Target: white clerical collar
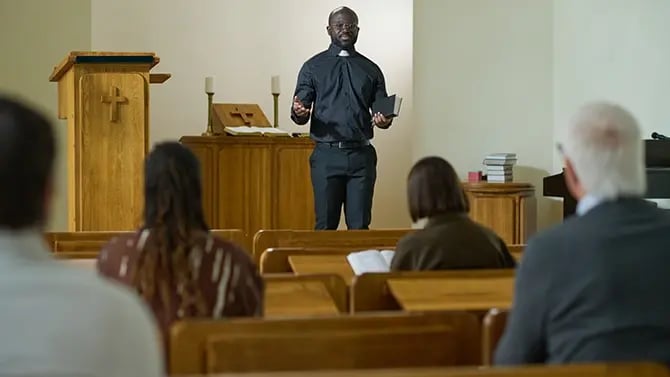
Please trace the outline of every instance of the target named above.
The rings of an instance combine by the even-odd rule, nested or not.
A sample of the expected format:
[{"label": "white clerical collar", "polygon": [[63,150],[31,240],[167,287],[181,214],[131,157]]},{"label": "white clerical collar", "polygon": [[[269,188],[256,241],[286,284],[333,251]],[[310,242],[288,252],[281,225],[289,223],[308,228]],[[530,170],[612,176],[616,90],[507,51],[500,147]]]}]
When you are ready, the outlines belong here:
[{"label": "white clerical collar", "polygon": [[343,49],[339,52],[338,56],[343,57],[349,57],[350,55],[348,51]]}]

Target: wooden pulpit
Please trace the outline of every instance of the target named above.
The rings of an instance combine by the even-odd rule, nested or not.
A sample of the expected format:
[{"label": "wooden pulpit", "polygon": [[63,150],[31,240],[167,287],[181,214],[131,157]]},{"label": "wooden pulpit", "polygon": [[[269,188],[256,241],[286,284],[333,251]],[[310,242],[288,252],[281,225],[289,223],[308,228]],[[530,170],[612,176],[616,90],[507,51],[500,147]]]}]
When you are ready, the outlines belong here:
[{"label": "wooden pulpit", "polygon": [[143,161],[147,153],[149,140],[149,83],[160,83],[170,78],[169,74],[150,75],[150,70],[159,62],[159,58],[152,53],[71,52],[54,69],[49,80],[58,83],[58,117],[67,120],[68,212],[68,231],[117,231],[134,229],[140,224],[143,207]]},{"label": "wooden pulpit", "polygon": [[270,128],[266,117],[258,105],[232,104],[215,104],[212,111],[215,132],[223,134],[211,136],[184,136],[179,140],[194,152],[201,162],[203,187],[203,204],[209,227],[224,229],[242,229],[251,237],[260,229],[313,229],[315,220],[312,188],[311,184],[309,158],[314,146],[310,138],[285,136],[239,135],[234,136],[222,133],[226,127],[254,126]]}]

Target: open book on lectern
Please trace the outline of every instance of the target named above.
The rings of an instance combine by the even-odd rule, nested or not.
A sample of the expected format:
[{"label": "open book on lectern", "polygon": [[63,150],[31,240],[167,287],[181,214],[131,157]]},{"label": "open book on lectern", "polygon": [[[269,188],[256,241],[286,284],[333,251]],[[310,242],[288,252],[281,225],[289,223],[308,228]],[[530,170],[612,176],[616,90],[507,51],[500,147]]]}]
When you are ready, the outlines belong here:
[{"label": "open book on lectern", "polygon": [[266,127],[244,126],[229,126],[224,128],[225,132],[231,135],[252,135],[275,136],[290,136],[290,132],[282,130],[278,128]]},{"label": "open book on lectern", "polygon": [[272,127],[272,126],[258,104],[230,104],[226,103],[220,104],[212,104],[212,127],[214,134],[241,135],[283,136],[291,136],[290,132],[277,128]]}]

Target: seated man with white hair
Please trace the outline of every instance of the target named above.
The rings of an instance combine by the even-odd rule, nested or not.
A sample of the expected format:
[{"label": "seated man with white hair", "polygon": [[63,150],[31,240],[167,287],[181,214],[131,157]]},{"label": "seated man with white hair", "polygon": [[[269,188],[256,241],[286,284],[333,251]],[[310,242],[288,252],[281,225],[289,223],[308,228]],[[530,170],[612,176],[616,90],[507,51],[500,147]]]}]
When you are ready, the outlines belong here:
[{"label": "seated man with white hair", "polygon": [[506,328],[495,355],[495,364],[564,363],[647,360],[670,364],[670,275],[670,213],[643,199],[646,188],[643,141],[635,118],[621,106],[605,103],[592,103],[581,108],[572,121],[562,153],[565,160],[565,176],[567,187],[578,201],[577,214],[554,228],[541,233],[529,241],[517,273],[514,303]]}]

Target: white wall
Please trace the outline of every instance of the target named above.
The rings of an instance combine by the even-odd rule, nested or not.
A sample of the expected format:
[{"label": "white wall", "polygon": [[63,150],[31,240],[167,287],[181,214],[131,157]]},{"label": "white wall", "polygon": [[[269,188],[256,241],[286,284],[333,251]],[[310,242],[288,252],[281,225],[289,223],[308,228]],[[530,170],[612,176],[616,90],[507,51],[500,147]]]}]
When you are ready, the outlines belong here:
[{"label": "white wall", "polygon": [[282,95],[280,99],[280,127],[293,130],[301,129],[291,123],[289,116],[290,103],[298,71],[305,60],[328,47],[329,41],[325,31],[328,13],[337,6],[348,5],[358,12],[361,29],[357,49],[376,62],[385,73],[389,92],[404,96],[403,116],[397,120],[391,130],[376,132],[375,143],[379,153],[378,178],[373,214],[373,227],[404,227],[409,225],[404,193],[406,175],[411,163],[412,101],[412,0],[351,0],[347,1],[265,0],[142,0],[92,0],[92,46],[94,50],[155,51],[162,61],[153,71],[173,73],[173,77],[161,86],[151,86],[151,140],[156,141],[200,134],[206,127],[206,97],[204,92],[204,76],[215,75],[217,90],[215,102],[258,103],[271,121],[273,117],[270,76],[281,75]]},{"label": "white wall", "polygon": [[535,184],[538,199],[539,225],[543,227],[557,219],[560,208],[556,203],[542,197],[542,177],[552,173],[553,123],[553,6],[551,0],[421,0],[414,3],[414,79],[415,119],[414,160],[430,154],[443,156],[453,164],[464,179],[469,171],[483,169],[482,160],[486,154],[494,152],[516,152],[520,160],[514,172],[516,180]]},{"label": "white wall", "polygon": [[[643,129],[643,137],[649,138],[652,131],[670,134],[670,22],[670,2],[663,0],[556,0],[555,4],[554,23],[555,64],[554,81],[555,134],[557,139],[563,139],[566,123],[570,116],[581,103],[595,99],[603,99],[621,103],[636,115]],[[557,155],[555,165],[561,166]]]},{"label": "white wall", "polygon": [[67,191],[65,151],[66,143],[66,123],[57,119],[57,84],[47,81],[53,67],[62,60],[70,50],[90,50],[90,0],[0,0],[0,49],[3,53],[0,63],[0,92],[18,97],[38,108],[54,122],[58,139],[59,149],[55,171],[56,175],[55,195],[49,227],[53,230],[67,230]]},{"label": "white wall", "polygon": [[[557,0],[555,4],[554,25],[554,37],[556,61],[554,74],[555,88],[554,102],[555,114],[555,136],[557,140],[563,139],[569,117],[581,103],[595,99],[602,99],[620,103],[634,113],[641,125],[644,138],[650,138],[650,134],[655,131],[665,134],[670,134],[670,23],[670,2],[663,0],[587,0]],[[662,207],[670,208],[670,199],[654,200]],[[560,158],[555,156],[554,166],[561,166]]]},{"label": "white wall", "polygon": [[[428,154],[441,155],[452,161],[463,177],[468,170],[478,170],[483,155],[495,151],[518,152],[520,166],[515,169],[515,178],[534,183],[539,201],[539,228],[560,221],[561,214],[559,202],[542,198],[542,176],[559,172],[563,164],[554,148],[555,142],[562,140],[568,119],[583,102],[600,99],[618,102],[632,110],[642,124],[644,138],[654,131],[670,134],[670,23],[670,3],[662,0],[422,0],[415,2],[414,25],[414,66],[415,118],[418,131],[413,154],[415,159]],[[666,207],[669,201],[660,201]]]}]

